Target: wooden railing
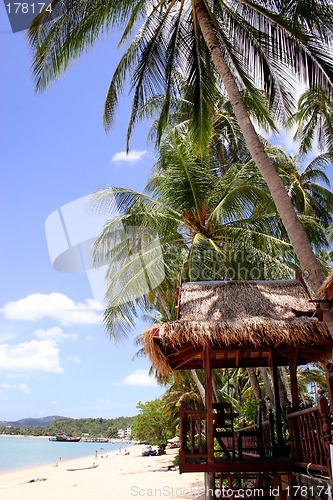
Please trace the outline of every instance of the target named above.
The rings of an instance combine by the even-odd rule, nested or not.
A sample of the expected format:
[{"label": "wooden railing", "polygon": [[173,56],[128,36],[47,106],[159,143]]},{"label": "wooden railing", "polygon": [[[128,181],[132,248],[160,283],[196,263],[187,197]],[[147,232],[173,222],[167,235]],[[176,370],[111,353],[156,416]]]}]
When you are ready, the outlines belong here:
[{"label": "wooden railing", "polygon": [[[274,423],[272,414],[269,420],[261,423],[260,441],[255,432],[251,436],[251,426],[235,432],[235,440],[238,445],[238,453],[229,460],[226,451],[221,448],[214,450],[207,450],[207,420],[208,414],[207,410],[189,410],[181,406],[179,411],[180,421],[180,438],[181,445],[179,455],[180,470],[184,472],[221,470],[225,467],[232,467],[234,471],[250,471],[248,457],[245,455],[253,455],[262,459],[252,463],[269,470],[277,470],[273,463],[281,461],[281,467],[288,467],[282,470],[296,470],[300,467],[309,470],[321,471],[330,474],[330,445],[332,440],[329,416],[329,408],[327,400],[323,395],[323,391],[319,391],[318,405],[312,408],[294,412],[289,411],[287,417],[289,428],[289,438],[290,446],[282,450],[275,444],[274,433]],[[223,446],[230,452],[232,445],[227,438],[223,438]],[[268,457],[272,458],[271,462],[264,463]],[[259,448],[256,449],[256,442],[260,444]]]},{"label": "wooden railing", "polygon": [[265,421],[261,423],[260,429],[255,425],[247,426],[236,430],[236,435],[243,433],[242,438],[238,437],[238,443],[240,438],[242,441],[242,448],[248,451],[244,454],[247,455],[260,456],[261,454],[267,457],[273,456],[273,450],[274,442],[272,438],[272,429],[269,421]]},{"label": "wooden railing", "polygon": [[287,418],[289,423],[290,443],[290,449],[292,462],[308,469],[320,470],[329,472],[330,466],[330,455],[329,446],[331,442],[331,433],[329,419],[329,409],[327,401],[323,395],[323,391],[319,390],[320,395],[318,402],[318,406],[295,412],[288,412]]},{"label": "wooden railing", "polygon": [[[207,410],[195,410],[185,409],[182,405],[179,410],[180,424],[180,460],[191,459],[198,460],[201,462],[207,461],[206,425],[207,421]],[[272,435],[272,430],[274,426],[274,421],[263,421],[260,427],[261,436],[259,441],[257,435],[242,437],[242,441],[244,448],[253,449],[252,455],[260,456],[258,442],[261,441],[265,457],[269,457],[273,455],[274,438]],[[236,429],[234,442],[231,437],[222,437],[225,447],[230,451],[235,444],[237,449],[237,431]],[[239,430],[250,431],[256,426],[250,426]],[[219,447],[214,452],[221,452]]]},{"label": "wooden railing", "polygon": [[192,458],[207,460],[206,432],[207,410],[193,410],[185,409],[182,405],[179,410],[180,422],[180,440],[181,444],[180,453],[180,461],[185,458],[186,455],[191,455]]}]

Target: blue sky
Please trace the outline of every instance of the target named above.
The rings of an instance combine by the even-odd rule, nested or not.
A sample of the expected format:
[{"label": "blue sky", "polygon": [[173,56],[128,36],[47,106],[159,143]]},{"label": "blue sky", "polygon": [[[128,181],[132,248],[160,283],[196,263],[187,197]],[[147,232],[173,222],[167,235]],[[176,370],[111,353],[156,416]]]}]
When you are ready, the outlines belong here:
[{"label": "blue sky", "polygon": [[[146,144],[146,126],[139,126],[131,142],[132,161],[124,160],[125,137],[130,99],[123,98],[115,126],[107,136],[102,126],[102,108],[107,87],[120,54],[112,37],[97,44],[92,51],[73,64],[69,71],[41,95],[35,95],[30,70],[31,59],[23,32],[12,34],[3,3],[0,10],[1,90],[1,212],[0,216],[1,238],[0,337],[0,420],[13,420],[30,416],[61,415],[73,417],[98,417],[111,418],[122,415],[135,415],[137,402],[153,399],[164,392],[147,374],[149,362],[142,358],[132,361],[136,348],[131,339],[117,347],[107,339],[87,276],[83,273],[66,273],[54,271],[49,255],[44,223],[54,211],[104,185],[124,186],[139,190],[143,188],[154,159],[152,147]],[[134,337],[145,325],[139,320]]]},{"label": "blue sky", "polygon": [[[115,126],[107,136],[102,126],[102,111],[105,94],[115,66],[121,54],[116,48],[116,35],[98,43],[89,53],[75,62],[67,72],[42,95],[35,95],[30,70],[31,58],[23,32],[12,34],[3,3],[0,10],[1,118],[1,167],[0,198],[1,202],[0,221],[1,234],[0,343],[0,420],[14,420],[25,417],[37,417],[55,414],[72,417],[113,417],[136,414],[136,402],[153,399],[164,392],[148,375],[149,362],[142,358],[132,360],[136,350],[131,339],[118,347],[109,341],[102,325],[100,308],[96,306],[96,297],[90,287],[86,274],[57,272],[53,267],[49,254],[45,229],[46,220],[70,203],[87,195],[103,185],[123,186],[138,190],[143,188],[154,160],[153,148],[146,144],[147,126],[137,126],[131,144],[131,157],[124,157],[125,139],[130,100],[126,96],[121,102]],[[290,152],[296,151],[290,132],[277,140]],[[51,224],[48,241],[57,239],[57,228]],[[80,218],[75,226],[85,233],[88,223]],[[146,326],[139,320],[133,338]],[[55,255],[60,252],[53,240],[51,246]]]}]

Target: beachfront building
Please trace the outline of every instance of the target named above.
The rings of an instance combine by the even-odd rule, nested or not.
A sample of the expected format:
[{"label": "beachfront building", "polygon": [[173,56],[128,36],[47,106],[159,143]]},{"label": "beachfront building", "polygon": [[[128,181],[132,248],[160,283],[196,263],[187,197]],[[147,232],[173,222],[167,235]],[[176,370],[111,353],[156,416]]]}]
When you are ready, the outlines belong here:
[{"label": "beachfront building", "polygon": [[118,438],[121,439],[130,439],[131,435],[131,427],[128,427],[124,429],[119,429],[117,433]]},{"label": "beachfront building", "polygon": [[[327,498],[331,470],[330,465],[330,405],[321,390],[318,396],[318,403],[311,408],[300,410],[296,367],[310,363],[324,363],[329,386],[331,380],[333,339],[322,317],[321,303],[314,304],[301,279],[277,281],[244,281],[183,283],[178,290],[178,311],[176,321],[152,326],[142,334],[145,350],[155,368],[164,375],[174,370],[201,369],[205,370],[205,407],[202,411],[180,407],[180,443],[179,466],[180,473],[204,471],[215,489],[229,488],[229,499],[235,498],[240,487],[257,488],[268,498]],[[240,428],[237,414],[228,401],[222,401],[213,389],[213,373],[215,369],[235,367],[269,369],[273,386],[271,406],[267,414],[259,404],[255,424]],[[291,395],[286,415],[281,413],[278,367],[289,367]]]}]

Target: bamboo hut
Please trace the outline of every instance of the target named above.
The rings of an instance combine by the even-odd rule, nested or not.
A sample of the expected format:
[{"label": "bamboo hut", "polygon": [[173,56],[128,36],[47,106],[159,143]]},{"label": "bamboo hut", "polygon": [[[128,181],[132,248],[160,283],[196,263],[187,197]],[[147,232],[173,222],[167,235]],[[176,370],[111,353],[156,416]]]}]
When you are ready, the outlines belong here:
[{"label": "bamboo hut", "polygon": [[[279,281],[244,281],[183,283],[178,291],[178,313],[175,321],[152,326],[142,334],[144,347],[154,367],[163,375],[178,369],[203,369],[205,373],[205,410],[192,410],[180,409],[181,446],[180,453],[180,472],[202,471],[217,475],[232,486],[234,478],[244,478],[244,474],[254,474],[257,480],[265,471],[281,491],[279,498],[287,498],[287,492],[282,493],[282,478],[285,474],[304,469],[330,474],[329,447],[331,439],[328,421],[329,408],[325,397],[321,393],[317,407],[299,412],[299,398],[297,380],[297,366],[315,362],[326,363],[332,358],[333,339],[326,325],[316,313],[307,291],[301,282],[296,279]],[[219,453],[215,450],[217,436],[212,386],[212,368],[270,367],[274,391],[274,409],[265,428],[257,422],[252,429],[221,434]],[[289,366],[292,399],[288,414],[289,442],[284,439],[279,397],[278,366]],[[251,453],[244,452],[243,447],[245,440],[257,441],[257,445],[249,446]],[[233,451],[231,456],[229,446],[230,440],[223,437],[232,437]],[[204,433],[205,441],[198,443],[197,437]]]},{"label": "bamboo hut", "polygon": [[269,366],[270,351],[273,346],[280,365],[288,365],[290,348],[298,347],[299,364],[305,364],[309,362],[324,361],[331,355],[332,339],[325,324],[320,322],[314,317],[297,317],[293,311],[309,311],[309,298],[301,283],[296,280],[280,281],[183,283],[181,291],[179,317],[177,321],[152,326],[143,333],[144,347],[154,366],[160,373],[166,374],[175,369],[203,368],[203,347],[209,345],[212,350],[212,366],[227,367]]}]

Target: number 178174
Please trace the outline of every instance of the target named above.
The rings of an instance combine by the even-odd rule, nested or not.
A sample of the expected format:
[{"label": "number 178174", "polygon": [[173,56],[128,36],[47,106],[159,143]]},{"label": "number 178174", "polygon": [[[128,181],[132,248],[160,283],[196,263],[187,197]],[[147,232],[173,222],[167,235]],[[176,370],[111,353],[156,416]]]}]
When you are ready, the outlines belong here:
[{"label": "number 178174", "polygon": [[6,9],[7,7],[8,14],[36,14],[41,13],[45,6],[47,5],[47,6],[44,11],[51,13],[52,11],[52,7],[51,3],[48,5],[45,3],[38,2],[24,3],[13,2],[11,3],[6,4]]},{"label": "number 178174", "polygon": [[294,485],[286,487],[288,495],[302,497],[306,497],[310,496],[314,498],[323,498],[320,496],[324,495],[328,497],[326,498],[331,498],[332,491],[330,486],[318,485],[314,486],[298,485]]}]

